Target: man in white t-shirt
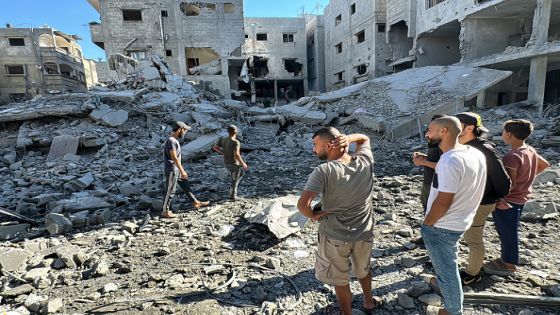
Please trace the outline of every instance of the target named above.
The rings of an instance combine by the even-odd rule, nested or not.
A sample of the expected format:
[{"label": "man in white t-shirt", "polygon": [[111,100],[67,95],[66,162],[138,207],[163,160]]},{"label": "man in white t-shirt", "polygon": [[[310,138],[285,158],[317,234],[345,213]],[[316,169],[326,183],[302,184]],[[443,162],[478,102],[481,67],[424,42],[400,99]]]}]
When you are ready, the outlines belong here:
[{"label": "man in white t-shirt", "polygon": [[436,289],[441,289],[445,308],[428,306],[427,314],[443,314],[462,315],[463,292],[457,263],[458,241],[472,223],[478,206],[482,199],[486,181],[486,163],[484,155],[478,150],[472,147],[459,144],[458,137],[462,129],[460,121],[455,117],[449,116],[432,121],[425,136],[432,145],[437,144],[443,153],[437,165],[428,199],[426,215],[421,230],[423,238],[437,277],[430,280],[431,286]]}]

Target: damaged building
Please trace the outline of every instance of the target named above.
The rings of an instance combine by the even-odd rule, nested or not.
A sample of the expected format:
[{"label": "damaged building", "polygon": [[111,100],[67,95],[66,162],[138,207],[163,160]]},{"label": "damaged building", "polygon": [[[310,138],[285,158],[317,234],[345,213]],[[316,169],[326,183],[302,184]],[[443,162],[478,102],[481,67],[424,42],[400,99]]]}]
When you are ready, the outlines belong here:
[{"label": "damaged building", "polygon": [[245,25],[246,39],[242,49],[246,62],[239,83],[239,89],[249,91],[252,101],[267,99],[274,103],[279,101],[286,102],[293,101],[308,94],[307,67],[306,22],[304,18],[245,18]]},{"label": "damaged building", "polygon": [[154,55],[163,56],[174,73],[178,73],[186,79],[218,91],[225,97],[230,97],[231,83],[235,85],[243,62],[241,55],[241,46],[244,41],[243,0],[184,1],[160,1],[156,3],[137,0],[124,1],[116,0],[87,0],[99,12],[101,22],[90,22],[90,29],[92,40],[96,45],[105,50],[108,62],[110,80],[122,78],[132,71],[129,66],[120,66],[123,62],[132,66],[130,60],[143,60]]},{"label": "damaged building", "polygon": [[560,96],[558,86],[560,62],[559,56],[560,50],[560,2],[550,0],[480,0],[474,1],[452,0],[429,0],[417,1],[395,0],[388,2],[387,11],[388,28],[387,39],[392,51],[392,59],[389,65],[396,72],[413,67],[459,64],[474,67],[484,67],[514,72],[510,79],[493,88],[481,93],[473,100],[478,106],[507,104],[526,100],[542,106],[544,102],[554,102]]},{"label": "damaged building", "polygon": [[391,56],[385,39],[386,25],[386,0],[358,0],[354,1],[340,0],[331,0],[324,12],[325,38],[325,73],[327,90],[334,90],[385,75],[389,70],[386,62]]},{"label": "damaged building", "polygon": [[78,37],[74,35],[68,35],[47,26],[36,28],[13,28],[8,24],[6,28],[0,28],[0,99],[4,101],[21,101],[54,90],[63,92],[67,91],[76,92],[84,91],[86,87],[86,77],[93,80],[90,66],[84,67],[86,62],[83,58],[81,47],[77,43]]},{"label": "damaged building", "polygon": [[306,25],[307,47],[308,81],[308,87],[309,91],[320,92],[326,92],[325,67],[325,20],[323,15],[306,15]]}]

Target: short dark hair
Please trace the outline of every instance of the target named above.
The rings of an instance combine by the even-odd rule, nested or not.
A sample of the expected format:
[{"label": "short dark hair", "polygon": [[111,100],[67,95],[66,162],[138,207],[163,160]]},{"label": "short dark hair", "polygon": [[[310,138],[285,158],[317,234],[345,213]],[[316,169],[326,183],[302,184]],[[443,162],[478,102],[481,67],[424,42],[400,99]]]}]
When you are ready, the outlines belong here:
[{"label": "short dark hair", "polygon": [[431,121],[433,121],[440,118],[446,117],[446,115],[444,114],[434,114],[431,119]]},{"label": "short dark hair", "polygon": [[229,125],[227,128],[227,130],[230,135],[236,133],[237,133],[238,130],[236,126],[234,125]]},{"label": "short dark hair", "polygon": [[514,120],[509,120],[505,122],[504,126],[504,130],[512,134],[516,138],[523,141],[527,139],[531,134],[534,128],[533,124],[529,121],[524,119],[512,119]]},{"label": "short dark hair", "polygon": [[329,140],[333,140],[338,136],[341,134],[336,128],[332,127],[325,127],[318,130],[313,134],[312,139],[316,137],[320,137]]}]

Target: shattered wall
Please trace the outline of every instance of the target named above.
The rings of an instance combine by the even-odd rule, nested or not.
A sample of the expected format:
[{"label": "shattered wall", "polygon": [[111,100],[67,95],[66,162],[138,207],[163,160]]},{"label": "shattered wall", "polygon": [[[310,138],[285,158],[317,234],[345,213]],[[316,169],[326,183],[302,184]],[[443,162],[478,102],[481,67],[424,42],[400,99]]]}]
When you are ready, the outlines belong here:
[{"label": "shattered wall", "polygon": [[[224,96],[229,97],[228,58],[240,57],[239,52],[244,40],[243,9],[243,0],[180,1],[168,0],[155,3],[138,0],[99,0],[99,9],[102,21],[101,26],[95,24],[90,24],[90,29],[97,41],[101,41],[107,55],[118,53],[141,59],[154,55],[164,56],[172,71],[180,74],[189,80],[200,83],[205,82],[221,92]],[[195,52],[206,48],[211,49],[218,55],[223,71],[217,75],[201,73],[191,75],[188,70],[189,60],[198,59],[200,67],[200,58]],[[141,12],[128,18],[125,13],[129,10]],[[189,57],[187,51],[195,54]],[[100,32],[104,35],[101,39]]]},{"label": "shattered wall", "polygon": [[325,40],[326,80],[327,90],[332,90],[387,74],[386,62],[389,56],[385,40],[386,24],[386,0],[361,0],[350,3],[342,0],[333,0],[325,9]]}]

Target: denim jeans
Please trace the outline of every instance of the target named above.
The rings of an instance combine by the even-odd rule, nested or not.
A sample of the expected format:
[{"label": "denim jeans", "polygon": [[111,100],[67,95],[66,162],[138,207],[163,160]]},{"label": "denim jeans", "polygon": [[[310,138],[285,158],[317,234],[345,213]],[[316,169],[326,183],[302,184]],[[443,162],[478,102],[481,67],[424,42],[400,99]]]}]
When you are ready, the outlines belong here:
[{"label": "denim jeans", "polygon": [[499,236],[501,244],[501,257],[504,262],[516,265],[519,265],[519,236],[518,232],[520,219],[524,205],[509,203],[513,206],[508,210],[496,209],[492,214],[496,230]]},{"label": "denim jeans", "polygon": [[463,294],[457,261],[458,257],[458,243],[463,233],[434,227],[427,226],[423,224],[421,228],[421,234],[433,266],[435,270],[437,279],[443,296],[445,309],[452,315],[462,315]]}]

